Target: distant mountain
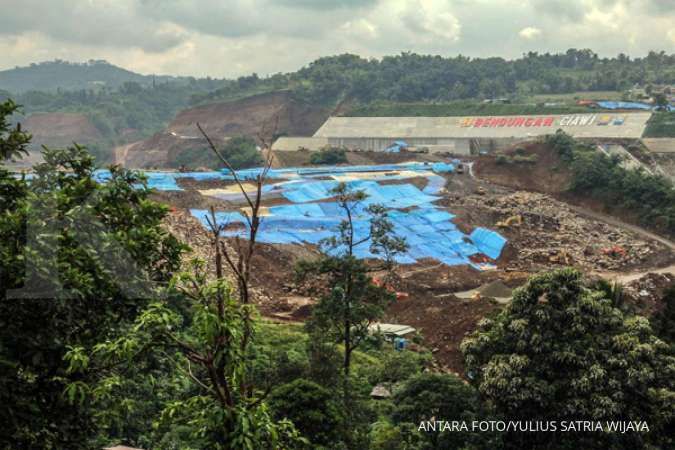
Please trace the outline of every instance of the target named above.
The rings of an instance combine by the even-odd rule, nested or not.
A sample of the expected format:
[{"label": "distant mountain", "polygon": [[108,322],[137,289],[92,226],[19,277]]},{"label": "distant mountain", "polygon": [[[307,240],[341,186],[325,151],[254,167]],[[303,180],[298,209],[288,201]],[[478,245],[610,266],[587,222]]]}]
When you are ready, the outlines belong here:
[{"label": "distant mountain", "polygon": [[33,90],[44,91],[94,89],[103,87],[118,88],[126,82],[134,82],[147,86],[153,83],[160,83],[168,81],[187,81],[187,78],[164,76],[142,75],[113,65],[103,60],[92,60],[82,63],[75,63],[56,60],[46,62],[34,63],[29,66],[0,71],[0,91],[4,90],[15,94]]}]

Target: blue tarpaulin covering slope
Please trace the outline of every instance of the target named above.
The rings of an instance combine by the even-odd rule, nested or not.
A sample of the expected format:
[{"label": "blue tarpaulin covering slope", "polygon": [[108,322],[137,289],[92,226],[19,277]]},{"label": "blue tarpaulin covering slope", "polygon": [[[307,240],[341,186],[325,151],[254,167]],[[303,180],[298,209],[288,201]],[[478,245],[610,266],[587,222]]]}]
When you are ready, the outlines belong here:
[{"label": "blue tarpaulin covering slope", "polygon": [[[470,256],[482,253],[493,259],[498,258],[506,241],[501,235],[488,229],[478,228],[469,236],[461,232],[452,221],[454,215],[432,205],[439,198],[426,194],[411,184],[381,185],[373,181],[356,180],[349,183],[353,189],[366,191],[368,198],[354,207],[355,241],[367,240],[355,249],[355,256],[362,258],[377,258],[381,256],[371,253],[369,240],[370,215],[367,208],[371,204],[381,204],[389,209],[388,215],[396,235],[405,238],[409,247],[406,253],[397,257],[397,261],[402,264],[413,263],[422,258],[432,258],[449,265],[468,264],[480,268],[470,260]],[[332,201],[318,202],[333,197],[331,190],[338,182],[322,180],[307,180],[306,182],[290,183],[282,194],[294,204],[269,207],[269,216],[264,216],[257,235],[260,242],[275,244],[321,244],[323,240],[336,234],[340,223],[344,218],[344,212],[337,203]],[[239,213],[217,216],[218,223],[240,224],[224,232],[226,236],[246,236],[246,221]],[[191,210],[192,214],[206,225],[207,210]]]},{"label": "blue tarpaulin covering slope", "polygon": [[[347,176],[346,184],[353,190],[362,190],[367,197],[354,208],[355,241],[366,240],[354,250],[356,256],[362,258],[381,258],[371,252],[369,237],[370,229],[369,205],[378,204],[386,207],[395,235],[406,238],[409,248],[406,253],[397,257],[398,263],[413,263],[423,258],[433,258],[449,265],[469,264],[481,269],[469,257],[481,253],[493,259],[499,258],[506,239],[494,231],[478,227],[468,236],[459,230],[453,222],[454,215],[432,204],[441,197],[436,196],[446,184],[445,178],[434,173],[454,172],[454,165],[446,163],[408,163],[371,166],[346,166],[276,169],[269,172],[268,178],[281,181],[265,186],[264,192],[275,191],[292,203],[268,208],[269,215],[263,217],[258,234],[258,241],[273,244],[310,244],[321,245],[323,240],[335,235],[345,213],[336,202],[330,200],[339,181],[325,178],[334,175]],[[145,172],[148,186],[160,190],[182,190],[176,181],[184,177],[199,180],[233,180],[232,175],[226,172]],[[216,212],[216,222],[228,225],[223,235],[247,237],[247,221],[239,211]],[[429,180],[423,191],[411,184],[379,184],[381,180],[405,179],[411,175],[391,173],[396,171],[419,172]],[[243,180],[255,179],[262,170],[255,168],[238,171],[237,175]],[[190,212],[206,226],[208,211],[195,209]],[[110,179],[110,171],[100,170],[93,175],[98,182],[105,182]],[[365,172],[373,173],[365,181],[348,175]]]},{"label": "blue tarpaulin covering slope", "polygon": [[[356,166],[330,166],[299,168],[271,169],[267,175],[267,179],[279,179],[283,180],[304,179],[336,175],[342,175],[351,173],[409,171],[429,171],[433,169],[433,165],[429,163],[410,162],[401,164],[366,165]],[[183,190],[176,181],[185,178],[191,178],[198,181],[215,180],[234,180],[233,174],[226,170],[221,171],[203,172],[183,172],[151,171],[143,172],[147,179],[148,187],[159,190]],[[244,181],[256,179],[262,172],[263,168],[250,168],[236,171],[238,178]],[[111,177],[108,170],[100,169],[93,174],[96,181],[105,182]],[[435,166],[443,172],[452,172],[455,168],[450,164]],[[390,180],[396,177],[388,176]]]}]

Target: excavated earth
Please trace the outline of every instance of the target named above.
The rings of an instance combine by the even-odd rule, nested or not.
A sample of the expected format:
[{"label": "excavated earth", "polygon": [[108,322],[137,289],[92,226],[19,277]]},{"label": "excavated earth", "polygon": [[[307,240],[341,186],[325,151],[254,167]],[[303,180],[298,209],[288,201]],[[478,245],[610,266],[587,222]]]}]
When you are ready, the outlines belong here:
[{"label": "excavated earth", "polygon": [[[497,270],[479,271],[469,266],[446,266],[434,260],[421,260],[414,264],[398,266],[392,286],[400,295],[398,300],[388,308],[383,321],[413,326],[421,333],[423,345],[432,351],[437,366],[448,371],[462,373],[464,364],[458,345],[483,317],[497,313],[504,305],[488,297],[492,286],[514,288],[522,285],[532,274],[555,267],[574,266],[586,272],[616,274],[640,271],[645,273],[625,285],[624,293],[640,312],[650,314],[659,309],[659,297],[675,276],[649,273],[651,269],[672,264],[675,258],[673,251],[661,243],[619,227],[582,216],[566,204],[544,193],[516,190],[476,179],[467,173],[447,175],[447,185],[436,204],[456,215],[454,221],[462,231],[469,232],[478,225],[497,230],[509,240],[496,264]],[[319,250],[309,245],[275,245],[259,244],[254,263],[252,286],[254,300],[262,314],[275,320],[301,322],[310,316],[312,306],[327,287],[325,280],[296,281],[294,267],[299,260],[317,258]],[[192,249],[186,260],[196,255],[209,261],[213,258],[209,233],[189,212],[189,208],[231,209],[243,206],[201,194],[198,190],[228,187],[228,182],[201,182],[182,180],[183,191],[155,193],[155,199],[173,206],[165,224],[178,238],[188,243]],[[456,293],[482,287],[485,295],[470,299],[456,297]],[[521,223],[501,227],[497,224],[515,216],[521,216]],[[392,182],[411,182],[423,188],[425,179],[412,179]],[[234,240],[227,240],[228,248],[233,249],[239,244]],[[269,204],[284,203],[279,198]]]},{"label": "excavated earth", "polygon": [[179,113],[164,131],[157,133],[148,139],[115,148],[116,163],[130,168],[154,168],[169,167],[169,162],[175,160],[181,154],[188,152],[207,152],[207,143],[202,137],[197,127],[198,122],[218,146],[229,138],[237,136],[249,136],[255,138],[263,131],[277,135],[311,136],[327,118],[329,113],[327,110],[295,100],[288,92],[282,91],[257,95],[236,100],[216,102],[184,110]]}]

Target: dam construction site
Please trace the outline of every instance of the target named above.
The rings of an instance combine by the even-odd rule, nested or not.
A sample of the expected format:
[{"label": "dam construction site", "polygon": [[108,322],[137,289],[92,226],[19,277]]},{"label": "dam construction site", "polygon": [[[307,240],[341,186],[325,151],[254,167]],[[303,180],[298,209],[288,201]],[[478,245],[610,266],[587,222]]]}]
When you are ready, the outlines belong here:
[{"label": "dam construction site", "polygon": [[[336,199],[335,189],[339,184],[364,194],[358,205],[353,205],[353,222],[356,245],[354,256],[375,264],[384,257],[371,251],[369,244],[370,204],[385,207],[395,236],[405,239],[407,250],[395,257],[394,276],[386,283],[397,299],[388,307],[382,322],[414,329],[413,350],[417,345],[431,351],[436,369],[459,373],[464,369],[459,344],[481,321],[508,305],[513,294],[532,275],[555,268],[576,267],[588,277],[621,284],[626,305],[647,316],[663,308],[659,301],[665,289],[675,281],[675,245],[671,236],[644,225],[631,211],[606,211],[598,204],[569,190],[571,175],[557,152],[541,137],[510,141],[494,151],[458,153],[421,151],[421,145],[385,150],[344,149],[345,163],[330,165],[310,164],[312,149],[272,150],[272,162],[261,190],[260,225],[257,236],[258,251],[252,263],[253,298],[261,314],[270,320],[286,323],[302,323],[308,319],[319,296],[328,288],[322,280],[299,281],[294,273],[298,261],[316,259],[324,249],[324,242],[336,233],[345,216]],[[209,222],[215,219],[227,246],[248,238],[250,209],[243,191],[254,195],[261,168],[237,170],[237,180],[229,170],[203,172],[147,171],[148,186],[155,189],[154,199],[171,206],[165,227],[192,247],[190,255],[210,260],[212,249]]]}]

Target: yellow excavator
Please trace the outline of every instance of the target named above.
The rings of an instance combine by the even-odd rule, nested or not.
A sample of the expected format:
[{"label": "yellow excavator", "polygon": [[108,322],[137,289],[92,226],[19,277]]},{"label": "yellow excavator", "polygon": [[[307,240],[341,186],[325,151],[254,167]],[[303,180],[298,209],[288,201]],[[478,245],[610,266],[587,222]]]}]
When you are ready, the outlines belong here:
[{"label": "yellow excavator", "polygon": [[521,226],[523,222],[522,216],[520,215],[515,215],[509,217],[503,221],[500,221],[496,223],[496,227],[503,228],[509,228],[517,226]]}]

